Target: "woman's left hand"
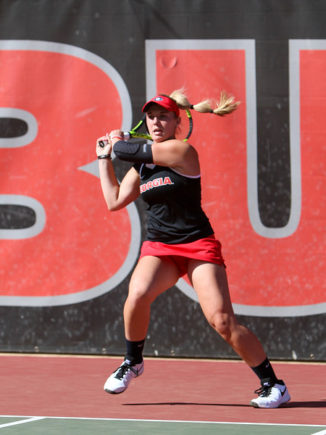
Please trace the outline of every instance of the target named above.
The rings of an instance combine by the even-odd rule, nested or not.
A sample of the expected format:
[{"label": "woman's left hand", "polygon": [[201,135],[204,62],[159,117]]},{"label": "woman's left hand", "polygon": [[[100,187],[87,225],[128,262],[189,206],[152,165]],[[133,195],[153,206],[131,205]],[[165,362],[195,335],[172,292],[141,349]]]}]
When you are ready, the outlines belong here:
[{"label": "woman's left hand", "polygon": [[122,131],[117,129],[115,130],[110,131],[109,136],[110,139],[113,145],[118,141],[120,140],[124,140],[124,136]]}]

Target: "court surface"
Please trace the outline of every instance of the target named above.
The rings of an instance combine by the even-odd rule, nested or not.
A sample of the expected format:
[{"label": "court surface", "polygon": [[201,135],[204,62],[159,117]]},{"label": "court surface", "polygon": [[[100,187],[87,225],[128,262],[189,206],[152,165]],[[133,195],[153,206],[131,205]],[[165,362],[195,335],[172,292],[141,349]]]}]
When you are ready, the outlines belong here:
[{"label": "court surface", "polygon": [[59,434],[63,435],[78,434],[201,434],[265,434],[326,435],[326,363],[296,363],[274,362],[274,367],[279,377],[287,382],[292,399],[285,407],[271,410],[256,409],[249,406],[249,402],[256,395],[252,393],[259,386],[255,376],[242,361],[159,359],[145,359],[145,373],[132,382],[127,391],[118,395],[111,395],[104,392],[103,385],[107,377],[121,362],[121,358],[102,357],[11,354],[1,354],[0,359],[1,401],[0,418],[0,434]]}]

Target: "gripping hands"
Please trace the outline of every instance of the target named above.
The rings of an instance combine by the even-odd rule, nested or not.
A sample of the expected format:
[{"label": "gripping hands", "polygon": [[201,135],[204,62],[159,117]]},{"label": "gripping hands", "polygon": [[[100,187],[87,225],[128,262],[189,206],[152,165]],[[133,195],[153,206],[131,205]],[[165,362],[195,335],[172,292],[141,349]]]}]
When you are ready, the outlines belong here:
[{"label": "gripping hands", "polygon": [[112,150],[113,146],[117,141],[122,140],[123,140],[123,132],[119,130],[112,130],[110,133],[97,139],[96,148],[96,152],[98,159],[110,159],[111,157]]}]

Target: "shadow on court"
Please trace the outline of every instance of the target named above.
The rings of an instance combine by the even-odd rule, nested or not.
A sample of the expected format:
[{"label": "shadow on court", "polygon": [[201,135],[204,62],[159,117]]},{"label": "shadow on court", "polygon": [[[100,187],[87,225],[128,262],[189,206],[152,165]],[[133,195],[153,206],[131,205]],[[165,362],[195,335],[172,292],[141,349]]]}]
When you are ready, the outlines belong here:
[{"label": "shadow on court", "polygon": [[[6,398],[1,404],[1,415],[6,416],[32,416],[66,418],[183,421],[270,424],[326,425],[326,384],[319,381],[326,378],[326,363],[295,363],[273,362],[278,376],[286,382],[293,400],[279,409],[257,409],[250,406],[250,400],[257,396],[252,392],[259,386],[255,376],[242,361],[155,359],[145,358],[145,373],[133,381],[127,391],[118,395],[111,395],[104,392],[103,387],[106,378],[121,363],[121,358],[83,356],[4,354],[0,356],[0,380],[2,397]],[[40,421],[31,423],[39,426]]]}]

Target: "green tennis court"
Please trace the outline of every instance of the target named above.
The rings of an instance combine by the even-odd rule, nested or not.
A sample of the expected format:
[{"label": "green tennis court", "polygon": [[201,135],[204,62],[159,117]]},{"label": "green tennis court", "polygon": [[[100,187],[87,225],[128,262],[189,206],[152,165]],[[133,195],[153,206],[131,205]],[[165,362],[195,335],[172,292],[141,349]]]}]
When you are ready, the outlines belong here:
[{"label": "green tennis court", "polygon": [[76,434],[83,435],[96,433],[97,434],[107,433],[122,434],[186,434],[190,435],[194,434],[217,434],[215,433],[230,435],[242,434],[261,435],[261,434],[272,435],[276,433],[282,435],[326,435],[326,427],[310,425],[288,425],[258,424],[215,422],[154,421],[148,420],[128,420],[73,418],[26,417],[8,417],[0,416],[0,430],[10,434],[70,434]]}]

